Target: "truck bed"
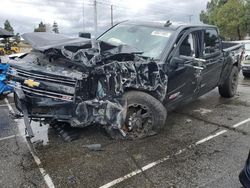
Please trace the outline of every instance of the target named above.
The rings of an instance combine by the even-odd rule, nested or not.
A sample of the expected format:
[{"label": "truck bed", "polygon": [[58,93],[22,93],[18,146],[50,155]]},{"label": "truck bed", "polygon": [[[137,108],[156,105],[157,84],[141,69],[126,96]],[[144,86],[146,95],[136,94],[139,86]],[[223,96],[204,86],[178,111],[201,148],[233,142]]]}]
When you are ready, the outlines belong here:
[{"label": "truck bed", "polygon": [[224,52],[230,52],[235,51],[242,50],[244,46],[244,44],[237,42],[222,41],[222,48]]}]

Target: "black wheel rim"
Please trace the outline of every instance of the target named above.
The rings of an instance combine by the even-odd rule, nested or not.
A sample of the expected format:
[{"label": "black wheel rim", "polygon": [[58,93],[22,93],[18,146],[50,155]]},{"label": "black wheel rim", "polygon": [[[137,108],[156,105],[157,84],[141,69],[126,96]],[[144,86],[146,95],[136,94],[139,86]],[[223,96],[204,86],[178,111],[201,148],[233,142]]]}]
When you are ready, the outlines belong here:
[{"label": "black wheel rim", "polygon": [[236,72],[233,74],[232,81],[231,85],[233,93],[236,93],[238,85],[238,73]]},{"label": "black wheel rim", "polygon": [[155,132],[153,130],[153,124],[154,120],[153,117],[152,112],[147,106],[139,104],[130,104],[132,105],[128,105],[127,115],[124,127],[123,128],[124,132],[126,133],[128,137],[133,139],[138,138],[142,138],[151,135],[155,134]]}]

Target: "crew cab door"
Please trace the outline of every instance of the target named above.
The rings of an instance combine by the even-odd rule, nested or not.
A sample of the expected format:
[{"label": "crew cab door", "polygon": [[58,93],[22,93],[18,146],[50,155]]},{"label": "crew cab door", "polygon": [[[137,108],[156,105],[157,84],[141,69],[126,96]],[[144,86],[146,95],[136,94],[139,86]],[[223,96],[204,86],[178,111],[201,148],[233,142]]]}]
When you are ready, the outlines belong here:
[{"label": "crew cab door", "polygon": [[204,64],[204,69],[202,72],[202,79],[201,84],[200,95],[201,95],[211,90],[217,86],[219,82],[223,66],[224,60],[223,53],[221,47],[221,43],[217,30],[214,28],[209,28],[203,31],[203,51],[202,53],[204,61],[203,66]]},{"label": "crew cab door", "polygon": [[197,60],[201,55],[201,43],[200,39],[202,30],[192,30],[188,32],[186,31],[180,38],[177,42],[173,51],[170,55],[168,62],[168,92],[166,101],[169,107],[170,106],[186,99],[195,97],[199,91],[199,83],[200,85],[202,67],[197,66]]}]

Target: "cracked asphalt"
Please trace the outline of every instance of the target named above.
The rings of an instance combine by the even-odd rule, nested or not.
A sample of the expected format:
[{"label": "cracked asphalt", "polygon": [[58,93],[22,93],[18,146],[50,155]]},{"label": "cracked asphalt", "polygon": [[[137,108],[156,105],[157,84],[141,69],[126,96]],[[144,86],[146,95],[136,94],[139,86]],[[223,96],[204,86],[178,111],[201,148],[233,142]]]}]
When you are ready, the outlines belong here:
[{"label": "cracked asphalt", "polygon": [[[238,175],[243,166],[250,148],[250,121],[233,129],[233,125],[250,118],[250,80],[241,77],[237,96],[231,99],[224,99],[219,96],[217,89],[189,104],[181,107],[168,114],[166,126],[159,135],[135,141],[117,141],[109,139],[99,127],[91,127],[77,130],[80,134],[80,138],[72,142],[66,142],[51,128],[47,126],[41,127],[36,123],[32,123],[36,136],[33,140],[35,152],[42,162],[41,167],[48,173],[56,187],[100,187],[135,170],[170,155],[169,159],[145,171],[114,185],[114,187],[165,187],[219,187],[236,188],[241,186],[238,180]],[[15,121],[9,114],[9,110],[4,100],[0,100],[0,187],[47,187],[43,177],[30,152],[25,141],[20,135],[19,128],[21,120]],[[225,129],[225,133],[194,147],[187,147],[215,133]],[[84,147],[86,144],[102,144],[102,151],[91,151]],[[8,100],[13,107],[13,98],[9,95]],[[38,140],[43,140],[43,144],[41,144]],[[182,151],[177,155],[178,151]]]}]

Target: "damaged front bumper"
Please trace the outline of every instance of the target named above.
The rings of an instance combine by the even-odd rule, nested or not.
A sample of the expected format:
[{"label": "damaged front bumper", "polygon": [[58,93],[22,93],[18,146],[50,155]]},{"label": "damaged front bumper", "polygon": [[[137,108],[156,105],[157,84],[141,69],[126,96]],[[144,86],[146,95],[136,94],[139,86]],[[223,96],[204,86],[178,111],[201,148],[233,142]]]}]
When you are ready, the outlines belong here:
[{"label": "damaged front bumper", "polygon": [[25,103],[25,95],[21,89],[15,89],[15,102],[17,107],[23,114],[24,118],[24,122],[26,129],[27,137],[31,138],[35,136],[34,135],[32,128],[31,128],[29,120],[27,107]]},{"label": "damaged front bumper", "polygon": [[46,120],[48,122],[53,122],[54,120],[58,121],[60,120],[64,122],[66,122],[70,120],[71,116],[69,112],[73,105],[73,102],[68,102],[62,101],[56,104],[54,103],[56,102],[48,98],[46,99],[41,98],[37,98],[33,96],[27,96],[22,89],[18,88],[15,88],[14,93],[14,98],[16,107],[19,111],[23,113],[25,128],[26,126],[26,135],[31,138],[34,137],[34,134],[30,124],[31,120],[37,119],[41,120],[42,118]]},{"label": "damaged front bumper", "polygon": [[51,124],[61,122],[70,124],[73,127],[85,127],[95,123],[104,125],[108,123],[114,128],[119,129],[126,116],[125,102],[121,98],[103,99],[98,99],[91,97],[90,89],[86,86],[91,85],[92,90],[94,88],[94,94],[102,95],[104,91],[102,91],[100,84],[96,84],[95,88],[92,78],[80,80],[68,79],[52,75],[48,75],[41,72],[37,73],[29,72],[16,68],[12,68],[12,75],[8,75],[18,83],[15,88],[14,94],[15,104],[18,110],[23,113],[27,136],[32,138],[34,135],[30,125],[30,120],[36,120]]},{"label": "damaged front bumper", "polygon": [[7,77],[12,80],[16,82],[14,93],[15,104],[18,110],[24,114],[24,120],[28,137],[33,137],[34,135],[30,125],[30,120],[37,120],[41,121],[43,119],[46,123],[50,123],[54,121],[70,122],[73,115],[72,112],[76,107],[74,98],[75,94],[76,80],[68,78],[61,76],[48,74],[35,71],[28,71],[15,67],[16,68],[11,67]]},{"label": "damaged front bumper", "polygon": [[18,110],[23,113],[24,121],[26,129],[26,135],[31,138],[35,136],[33,132],[30,124],[31,120],[35,120],[42,121],[49,124],[58,123],[58,122],[69,123],[73,127],[85,127],[90,125],[96,123],[104,125],[110,122],[111,126],[109,127],[119,130],[124,137],[123,130],[122,132],[120,125],[124,122],[126,115],[126,105],[124,101],[111,102],[108,100],[101,100],[99,101],[95,99],[77,103],[74,101],[69,101],[57,100],[50,98],[36,96],[32,95],[28,95],[20,88],[15,88],[14,92],[14,96],[15,104]]}]

